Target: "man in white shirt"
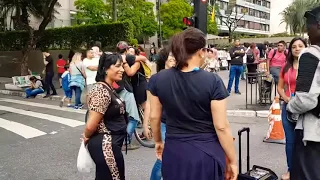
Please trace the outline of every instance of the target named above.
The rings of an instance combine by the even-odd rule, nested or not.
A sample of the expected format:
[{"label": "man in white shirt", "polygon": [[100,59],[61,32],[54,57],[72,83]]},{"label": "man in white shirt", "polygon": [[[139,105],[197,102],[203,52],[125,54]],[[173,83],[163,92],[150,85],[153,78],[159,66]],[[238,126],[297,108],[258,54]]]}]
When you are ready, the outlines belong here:
[{"label": "man in white shirt", "polygon": [[83,60],[83,64],[85,68],[85,72],[87,77],[86,79],[87,89],[88,93],[96,82],[95,80],[99,63],[99,57],[94,57],[94,51],[92,49],[87,51],[87,57]]}]

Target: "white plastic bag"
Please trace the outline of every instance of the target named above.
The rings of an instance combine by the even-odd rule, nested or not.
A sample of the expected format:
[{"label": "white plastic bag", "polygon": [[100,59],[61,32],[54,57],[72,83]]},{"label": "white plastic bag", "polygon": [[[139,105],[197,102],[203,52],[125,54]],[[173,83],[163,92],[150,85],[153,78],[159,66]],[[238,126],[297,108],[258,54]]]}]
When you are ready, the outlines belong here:
[{"label": "white plastic bag", "polygon": [[84,142],[82,142],[80,147],[77,159],[77,167],[79,172],[86,173],[90,172],[95,166],[95,164],[91,157],[89,152],[88,152],[87,148],[84,144]]}]

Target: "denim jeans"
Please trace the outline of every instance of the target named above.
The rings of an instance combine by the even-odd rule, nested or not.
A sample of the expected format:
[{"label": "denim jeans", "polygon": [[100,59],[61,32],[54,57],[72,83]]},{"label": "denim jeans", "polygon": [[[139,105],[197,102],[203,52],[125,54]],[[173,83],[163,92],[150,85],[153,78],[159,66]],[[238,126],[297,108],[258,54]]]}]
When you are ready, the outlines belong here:
[{"label": "denim jeans", "polygon": [[133,134],[137,126],[138,122],[138,121],[131,117],[127,118],[129,119],[128,125],[127,125],[128,141],[129,141],[128,144],[130,144],[132,139]]},{"label": "denim jeans", "polygon": [[230,94],[232,86],[234,79],[235,81],[235,92],[239,92],[239,86],[240,76],[243,70],[243,66],[241,65],[231,65],[229,73],[229,78],[228,87],[227,89]]},{"label": "denim jeans", "polygon": [[284,102],[282,106],[282,115],[281,113],[282,118],[283,128],[284,128],[286,141],[285,148],[287,161],[288,169],[289,173],[292,166],[292,161],[293,151],[295,139],[295,124],[288,121],[287,117],[287,113],[286,108],[287,104]]},{"label": "denim jeans", "polygon": [[281,69],[281,67],[270,67],[270,74],[273,76],[275,84],[278,85],[279,78]]},{"label": "denim jeans", "polygon": [[69,88],[75,92],[75,106],[77,106],[81,105],[81,97],[82,91],[80,87],[76,86],[72,86]]},{"label": "denim jeans", "polygon": [[246,73],[247,65],[245,64],[243,64],[243,70],[241,74],[241,79],[245,79],[246,77]]},{"label": "denim jeans", "polygon": [[28,88],[25,90],[26,94],[26,98],[28,98],[32,96],[36,96],[38,94],[44,93],[44,90],[39,88],[35,89]]},{"label": "denim jeans", "polygon": [[[161,160],[157,159],[153,167],[151,174],[150,180],[161,180],[162,177],[161,172],[162,163]],[[166,126],[166,124],[165,123],[161,123],[161,134],[163,142],[165,142]]]}]

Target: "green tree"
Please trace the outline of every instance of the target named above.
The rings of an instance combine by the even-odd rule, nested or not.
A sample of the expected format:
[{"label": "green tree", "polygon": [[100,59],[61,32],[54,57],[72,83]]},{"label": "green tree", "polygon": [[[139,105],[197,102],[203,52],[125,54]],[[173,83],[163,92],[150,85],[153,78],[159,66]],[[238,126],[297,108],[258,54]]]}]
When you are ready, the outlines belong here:
[{"label": "green tree", "polygon": [[[222,19],[222,22],[226,27],[227,25],[229,37],[229,43],[231,43],[234,36],[235,35],[233,35],[238,26],[238,22],[242,19],[247,12],[248,9],[244,9],[243,7],[241,14],[242,14],[239,18],[239,12],[237,11],[235,11],[235,15],[232,15],[234,11],[233,12],[233,8],[227,8],[229,9],[225,11],[225,16],[228,16],[224,19]],[[216,13],[219,17],[223,16],[219,10],[218,9],[220,8],[217,8]],[[227,12],[229,13],[226,13]]]},{"label": "green tree", "polygon": [[188,17],[192,16],[193,12],[193,9],[191,5],[185,0],[171,0],[167,3],[165,3],[160,6],[160,10],[162,25],[162,30],[163,36],[164,38],[168,38],[177,33],[182,31],[185,27],[185,26],[182,21],[184,17]]},{"label": "green tree", "polygon": [[[154,8],[154,4],[150,2],[146,2],[145,0],[123,0],[121,1],[119,0],[117,4],[117,19],[120,21],[131,21],[133,24],[135,29],[134,30],[134,36],[137,38],[142,37],[150,37],[154,35],[157,29],[157,24],[155,16],[153,9]],[[111,4],[110,0],[109,1]]]},{"label": "green tree", "polygon": [[75,6],[78,11],[76,15],[76,19],[78,22],[79,23],[84,22],[88,24],[97,24],[104,23],[110,19],[108,12],[111,8],[106,4],[105,4],[103,0],[76,0],[74,3]]},{"label": "green tree", "polygon": [[320,5],[320,1],[318,0],[294,0],[291,4],[280,13],[282,17],[282,21],[281,24],[284,23],[286,24],[286,30],[290,29],[290,33],[293,34],[295,34],[299,33],[302,35],[305,31],[306,26],[305,25],[304,13],[308,10],[309,10]]},{"label": "green tree", "polygon": [[[21,63],[21,75],[25,75],[28,74],[28,53],[36,47],[38,41],[39,41],[43,34],[47,25],[51,22],[54,17],[55,7],[61,5],[55,0],[2,0],[0,3],[0,11],[3,17],[7,17],[8,13],[11,14],[15,13],[15,17],[12,19],[15,25],[16,29],[24,30],[28,32],[28,41],[23,48],[22,52],[23,56]],[[34,28],[34,26],[30,25],[30,20],[29,22],[30,16],[41,17],[41,21],[36,31]]]},{"label": "green tree", "polygon": [[216,5],[214,9],[213,8],[212,6],[208,6],[208,12],[207,27],[207,33],[209,34],[213,34],[217,35],[218,33],[218,27],[217,22],[216,20],[212,21],[212,11],[214,10],[216,15],[218,11],[217,7],[218,8]]}]

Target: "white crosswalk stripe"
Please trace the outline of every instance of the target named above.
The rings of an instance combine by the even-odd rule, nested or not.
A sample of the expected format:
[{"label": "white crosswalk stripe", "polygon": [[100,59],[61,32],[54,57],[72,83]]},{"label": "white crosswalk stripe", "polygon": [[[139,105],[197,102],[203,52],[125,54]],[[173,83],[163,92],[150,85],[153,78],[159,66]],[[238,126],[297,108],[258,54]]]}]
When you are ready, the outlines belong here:
[{"label": "white crosswalk stripe", "polygon": [[23,125],[23,124],[11,121],[1,118],[0,119],[0,128],[3,128],[19,135],[27,139],[40,136],[47,134],[47,133],[41,131],[37,129],[33,128],[29,126]]},{"label": "white crosswalk stripe", "polygon": [[29,111],[24,110],[10,107],[8,107],[0,105],[0,110],[4,111],[11,112],[18,114],[35,117],[38,118],[43,119],[54,122],[58,123],[72,127],[76,127],[79,126],[84,125],[84,122],[81,122],[76,120],[65,118],[60,117],[47,114],[35,112]]},{"label": "white crosswalk stripe", "polygon": [[[51,135],[56,133],[65,128],[65,127],[59,125],[64,125],[72,128],[84,125],[85,123],[80,120],[76,120],[76,118],[80,119],[84,118],[84,114],[86,113],[86,110],[76,110],[69,108],[61,108],[57,106],[52,105],[14,99],[4,98],[0,98],[0,111],[10,112],[10,114],[4,113],[4,117],[0,113],[0,134],[6,131],[8,131],[18,135],[25,139],[29,139],[45,135]],[[75,119],[65,118],[68,117],[73,117],[74,115]]]},{"label": "white crosswalk stripe", "polygon": [[75,111],[72,109],[64,107],[60,108],[62,107],[51,105],[45,104],[32,102],[24,101],[13,99],[1,98],[0,101],[12,103],[31,106],[37,107],[46,108],[57,110],[71,112],[75,113],[86,114],[86,110],[79,110]]}]

